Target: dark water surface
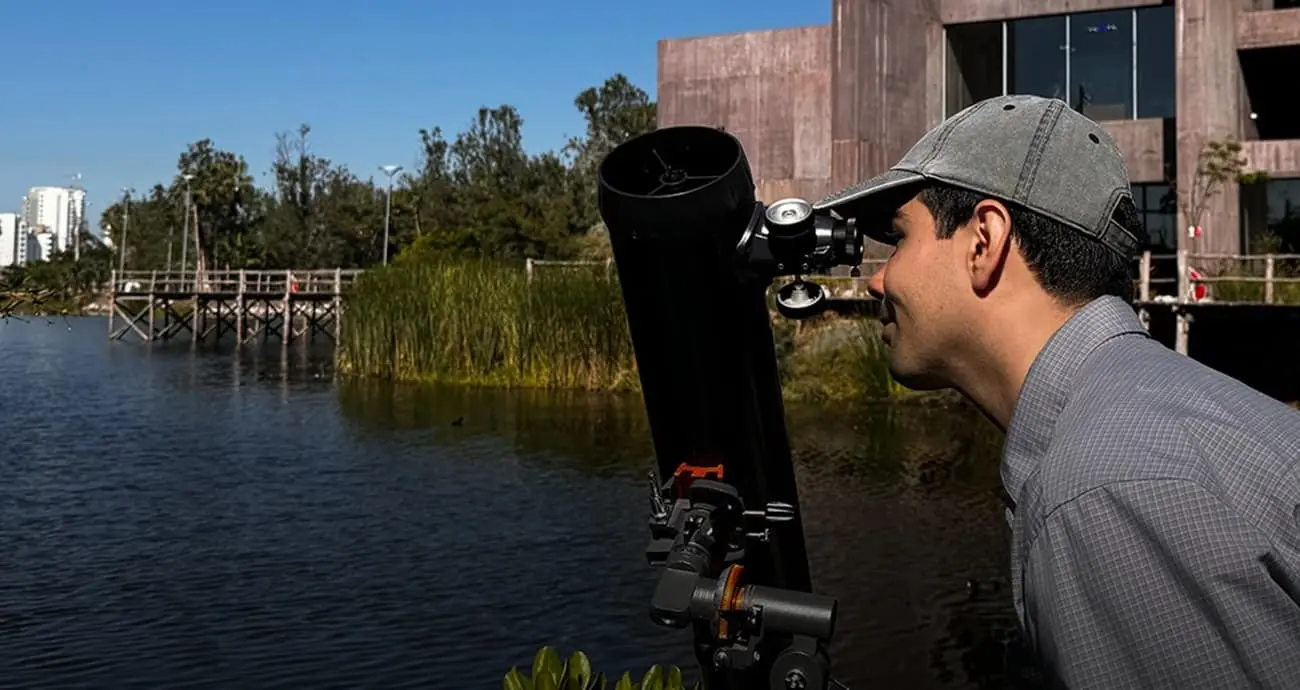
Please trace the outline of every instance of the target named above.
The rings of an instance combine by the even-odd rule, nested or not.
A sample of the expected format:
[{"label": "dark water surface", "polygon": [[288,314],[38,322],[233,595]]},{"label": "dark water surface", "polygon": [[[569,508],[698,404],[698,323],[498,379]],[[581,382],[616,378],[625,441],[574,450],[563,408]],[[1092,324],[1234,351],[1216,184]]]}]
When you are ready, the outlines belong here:
[{"label": "dark water surface", "polygon": [[[646,613],[656,574],[645,565],[649,433],[638,397],[406,388],[334,383],[327,362],[273,350],[237,355],[107,342],[104,319],[0,324],[0,687],[499,688],[503,673],[545,644],[584,649],[606,672],[642,671],[651,663],[693,664],[686,635],[652,625]],[[835,675],[857,689],[1010,687],[1006,642],[1015,626],[1005,585],[1007,530],[996,491],[999,433],[967,412],[796,406],[788,410],[816,584],[841,600]]]}]

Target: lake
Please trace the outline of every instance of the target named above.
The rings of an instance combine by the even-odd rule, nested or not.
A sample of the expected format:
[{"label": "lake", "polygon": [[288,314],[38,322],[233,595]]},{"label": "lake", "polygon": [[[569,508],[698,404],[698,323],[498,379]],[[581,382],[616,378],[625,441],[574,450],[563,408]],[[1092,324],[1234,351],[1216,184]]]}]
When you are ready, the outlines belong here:
[{"label": "lake", "polygon": [[[0,323],[0,680],[5,687],[498,688],[511,665],[527,666],[538,646],[585,650],[607,674],[641,673],[652,663],[693,664],[687,634],[654,626],[647,615],[656,575],[645,563],[649,434],[640,399],[634,396],[411,387],[334,381],[327,351],[191,352],[187,343],[150,348],[135,342],[108,342],[104,317]],[[787,410],[816,587],[841,599],[834,676],[853,687],[960,688],[1013,687],[1020,670],[1006,580],[1009,534],[998,495],[999,431],[968,410],[792,404]]]}]

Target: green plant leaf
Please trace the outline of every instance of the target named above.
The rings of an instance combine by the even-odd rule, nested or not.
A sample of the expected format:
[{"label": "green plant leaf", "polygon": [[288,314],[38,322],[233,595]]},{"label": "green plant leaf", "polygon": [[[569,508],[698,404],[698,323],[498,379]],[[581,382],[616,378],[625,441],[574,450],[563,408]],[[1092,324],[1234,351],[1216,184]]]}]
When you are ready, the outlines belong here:
[{"label": "green plant leaf", "polygon": [[685,690],[683,675],[681,669],[675,665],[670,665],[666,678],[665,690]]},{"label": "green plant leaf", "polygon": [[504,677],[502,686],[503,690],[533,690],[533,684],[527,679],[522,674],[517,668],[512,666],[510,670]]},{"label": "green plant leaf", "polygon": [[535,684],[539,677],[544,674],[557,675],[561,668],[560,658],[554,648],[550,646],[544,646],[538,650],[534,658],[532,670],[532,677]]},{"label": "green plant leaf", "polygon": [[664,690],[662,670],[659,665],[652,665],[647,671],[640,684],[640,690]]},{"label": "green plant leaf", "polygon": [[560,676],[550,671],[543,671],[538,675],[534,676],[533,680],[534,690],[559,690],[560,686]]},{"label": "green plant leaf", "polygon": [[626,671],[615,686],[615,690],[634,690],[633,682],[629,672]]},{"label": "green plant leaf", "polygon": [[567,674],[568,686],[574,690],[585,690],[592,675],[592,667],[589,659],[582,651],[573,651],[567,662]]},{"label": "green plant leaf", "polygon": [[589,681],[585,689],[583,690],[606,690],[608,682],[606,676],[602,673],[596,673]]}]

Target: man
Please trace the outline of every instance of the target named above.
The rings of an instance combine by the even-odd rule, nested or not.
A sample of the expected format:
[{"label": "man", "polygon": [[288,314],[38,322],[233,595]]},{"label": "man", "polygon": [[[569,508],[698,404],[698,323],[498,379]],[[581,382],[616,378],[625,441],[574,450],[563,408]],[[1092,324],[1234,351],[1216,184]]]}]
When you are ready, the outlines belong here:
[{"label": "man", "polygon": [[1054,99],[1009,95],[977,103],[931,130],[889,172],[819,202],[895,247],[889,260],[869,281],[869,290],[880,299],[892,376],[913,389],[956,388],[1007,433],[1001,470],[1012,529],[1012,592],[1027,641],[1053,685],[1081,688],[1300,688],[1300,413],[1149,338],[1130,304],[1135,253],[1144,237],[1121,154],[1103,128]]}]

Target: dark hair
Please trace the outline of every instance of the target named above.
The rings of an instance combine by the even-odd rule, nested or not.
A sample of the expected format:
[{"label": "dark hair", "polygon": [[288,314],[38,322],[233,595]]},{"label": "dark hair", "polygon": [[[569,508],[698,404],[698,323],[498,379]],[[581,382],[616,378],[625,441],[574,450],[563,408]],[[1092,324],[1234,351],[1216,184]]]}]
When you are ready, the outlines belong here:
[{"label": "dark hair", "polygon": [[[1096,240],[1057,221],[1000,199],[1008,207],[1012,222],[1012,237],[1020,248],[1023,258],[1046,292],[1069,306],[1077,306],[1104,295],[1115,295],[1128,301],[1133,299],[1136,262],[1122,257]],[[942,239],[950,238],[959,226],[971,219],[979,202],[990,196],[938,183],[923,188],[918,199],[935,216],[938,236]],[[1146,235],[1140,217],[1131,199],[1125,198],[1116,209],[1116,220],[1144,244]]]}]

